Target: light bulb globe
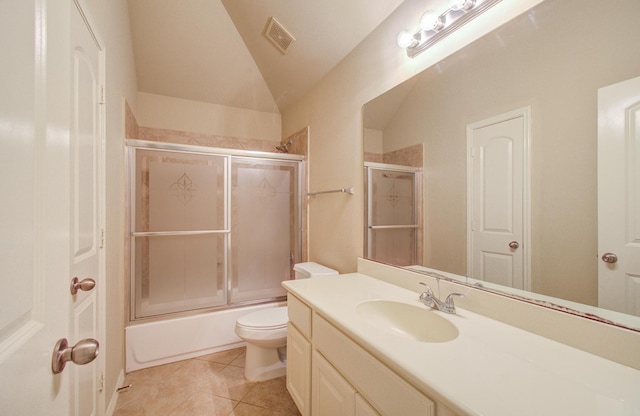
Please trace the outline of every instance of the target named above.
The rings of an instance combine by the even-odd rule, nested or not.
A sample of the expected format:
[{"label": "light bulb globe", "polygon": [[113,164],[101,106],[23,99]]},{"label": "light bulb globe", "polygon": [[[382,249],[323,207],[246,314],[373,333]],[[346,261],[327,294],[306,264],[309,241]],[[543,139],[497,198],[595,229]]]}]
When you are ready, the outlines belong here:
[{"label": "light bulb globe", "polygon": [[456,10],[467,11],[474,7],[475,5],[475,0],[451,0],[450,3],[450,7],[452,10]]},{"label": "light bulb globe", "polygon": [[420,20],[420,25],[423,30],[428,31],[438,31],[444,27],[444,21],[442,17],[438,15],[433,10],[429,10],[423,14]]},{"label": "light bulb globe", "polygon": [[411,46],[416,44],[417,42],[413,35],[409,31],[405,30],[404,30],[399,33],[399,34],[397,38],[397,43],[399,47],[404,48],[410,47]]}]

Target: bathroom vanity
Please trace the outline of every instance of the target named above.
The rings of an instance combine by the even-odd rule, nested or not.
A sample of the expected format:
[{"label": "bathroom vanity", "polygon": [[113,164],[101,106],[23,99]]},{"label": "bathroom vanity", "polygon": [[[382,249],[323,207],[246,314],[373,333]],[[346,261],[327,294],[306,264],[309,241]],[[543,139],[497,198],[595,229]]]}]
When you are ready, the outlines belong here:
[{"label": "bathroom vanity", "polygon": [[640,413],[640,374],[638,370],[465,309],[465,304],[474,305],[474,289],[462,286],[453,288],[464,291],[465,298],[458,301],[456,314],[448,314],[425,307],[417,298],[424,288],[418,281],[428,284],[441,299],[452,291],[448,283],[409,272],[401,285],[360,272],[325,278],[290,281],[283,283],[288,292],[289,319],[288,336],[287,387],[303,416],[342,415],[435,415],[439,416],[462,415],[636,415]]}]

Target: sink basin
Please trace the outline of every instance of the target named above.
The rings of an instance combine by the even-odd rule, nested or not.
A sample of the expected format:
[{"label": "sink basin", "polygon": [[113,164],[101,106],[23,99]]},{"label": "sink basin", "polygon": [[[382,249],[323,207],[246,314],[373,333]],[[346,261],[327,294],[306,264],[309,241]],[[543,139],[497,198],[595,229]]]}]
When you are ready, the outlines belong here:
[{"label": "sink basin", "polygon": [[409,339],[421,342],[440,343],[454,340],[459,334],[457,327],[448,320],[437,314],[431,309],[393,301],[379,300],[374,300],[361,303],[356,306],[357,313],[370,324],[387,332]]}]

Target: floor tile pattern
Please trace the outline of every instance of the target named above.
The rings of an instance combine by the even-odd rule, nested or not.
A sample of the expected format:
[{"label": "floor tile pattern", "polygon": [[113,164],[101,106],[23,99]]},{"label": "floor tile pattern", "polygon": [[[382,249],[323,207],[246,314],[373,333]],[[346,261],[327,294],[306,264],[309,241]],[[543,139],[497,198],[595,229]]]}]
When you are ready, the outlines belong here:
[{"label": "floor tile pattern", "polygon": [[114,416],[183,416],[202,416],[299,416],[300,414],[287,391],[284,377],[261,382],[249,382],[244,377],[245,347],[231,350],[164,365],[136,371],[126,375],[124,385],[132,384],[130,388],[120,392]]}]

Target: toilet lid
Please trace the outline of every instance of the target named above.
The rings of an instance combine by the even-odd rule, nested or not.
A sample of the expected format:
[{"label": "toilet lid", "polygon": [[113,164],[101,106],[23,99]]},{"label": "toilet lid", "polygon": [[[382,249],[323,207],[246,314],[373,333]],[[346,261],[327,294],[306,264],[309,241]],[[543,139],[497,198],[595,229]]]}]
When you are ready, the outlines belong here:
[{"label": "toilet lid", "polygon": [[244,315],[237,319],[237,324],[241,326],[252,328],[275,329],[286,327],[288,319],[287,307],[277,307],[273,308],[270,308],[257,311]]}]

